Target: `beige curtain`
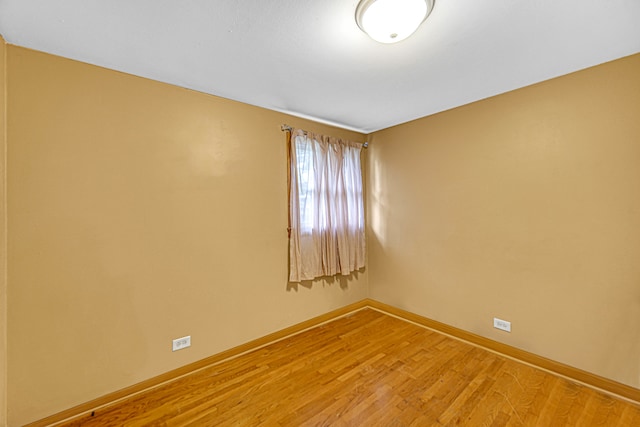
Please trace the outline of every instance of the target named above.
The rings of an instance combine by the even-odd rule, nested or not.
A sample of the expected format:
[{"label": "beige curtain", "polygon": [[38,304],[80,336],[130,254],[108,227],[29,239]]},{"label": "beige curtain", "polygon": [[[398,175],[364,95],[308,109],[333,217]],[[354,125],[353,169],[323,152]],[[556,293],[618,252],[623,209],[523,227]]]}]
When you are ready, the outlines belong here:
[{"label": "beige curtain", "polygon": [[290,281],[295,282],[339,274],[346,275],[365,266],[365,241],[362,178],[360,155],[362,144],[294,129],[291,133],[290,148]]}]

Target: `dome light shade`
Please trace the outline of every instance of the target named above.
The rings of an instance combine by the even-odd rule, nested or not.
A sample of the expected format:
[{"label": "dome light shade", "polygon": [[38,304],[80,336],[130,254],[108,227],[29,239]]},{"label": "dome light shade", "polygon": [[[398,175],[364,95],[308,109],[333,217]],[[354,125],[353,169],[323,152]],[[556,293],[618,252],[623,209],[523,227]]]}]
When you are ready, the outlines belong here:
[{"label": "dome light shade", "polygon": [[434,0],[361,0],[356,9],[356,22],[361,29],[373,39],[382,43],[394,43],[405,39],[415,32],[420,25],[427,17],[431,13],[434,4]]}]

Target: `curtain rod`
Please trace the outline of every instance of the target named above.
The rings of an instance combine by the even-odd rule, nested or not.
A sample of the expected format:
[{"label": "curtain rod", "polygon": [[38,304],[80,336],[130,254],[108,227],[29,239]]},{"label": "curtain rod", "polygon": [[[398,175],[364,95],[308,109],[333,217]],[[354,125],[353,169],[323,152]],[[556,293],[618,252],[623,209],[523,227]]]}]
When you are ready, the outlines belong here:
[{"label": "curtain rod", "polygon": [[[282,124],[281,127],[281,131],[286,131],[290,132],[294,129],[292,127],[286,124]],[[366,141],[362,143],[362,144],[364,148],[368,148],[368,142]],[[303,131],[305,135],[307,135],[307,131]]]}]

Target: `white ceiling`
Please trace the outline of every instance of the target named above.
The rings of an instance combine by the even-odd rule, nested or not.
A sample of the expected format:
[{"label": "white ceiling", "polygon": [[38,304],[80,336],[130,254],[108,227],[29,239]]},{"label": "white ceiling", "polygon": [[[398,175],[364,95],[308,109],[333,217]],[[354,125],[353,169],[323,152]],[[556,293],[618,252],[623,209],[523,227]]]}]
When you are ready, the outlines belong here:
[{"label": "white ceiling", "polygon": [[359,31],[354,18],[356,0],[0,0],[0,32],[8,43],[58,55],[350,129],[368,133],[628,55],[640,52],[640,0],[437,0],[432,14],[412,37],[395,45],[378,44]]}]

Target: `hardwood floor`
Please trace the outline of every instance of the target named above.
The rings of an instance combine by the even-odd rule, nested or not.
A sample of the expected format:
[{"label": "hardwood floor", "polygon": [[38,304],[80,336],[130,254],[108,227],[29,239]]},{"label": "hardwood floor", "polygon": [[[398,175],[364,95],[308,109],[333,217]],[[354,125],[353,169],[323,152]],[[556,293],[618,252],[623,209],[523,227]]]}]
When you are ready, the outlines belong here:
[{"label": "hardwood floor", "polygon": [[365,309],[242,356],[220,363],[110,406],[61,424],[67,426],[141,426],[145,425],[188,426],[554,426],[640,426],[640,407],[424,328],[370,309]]}]

